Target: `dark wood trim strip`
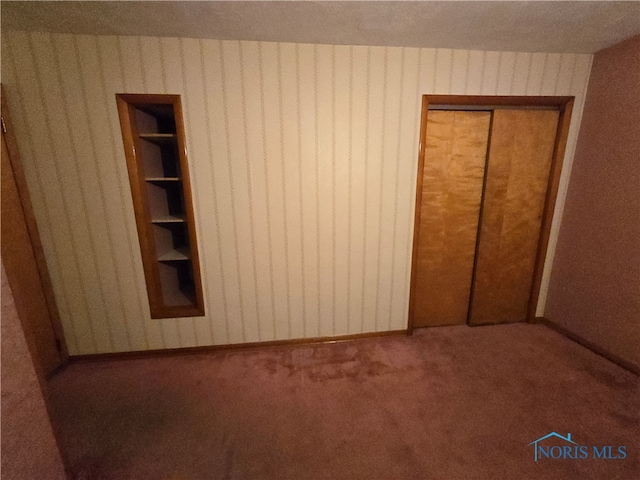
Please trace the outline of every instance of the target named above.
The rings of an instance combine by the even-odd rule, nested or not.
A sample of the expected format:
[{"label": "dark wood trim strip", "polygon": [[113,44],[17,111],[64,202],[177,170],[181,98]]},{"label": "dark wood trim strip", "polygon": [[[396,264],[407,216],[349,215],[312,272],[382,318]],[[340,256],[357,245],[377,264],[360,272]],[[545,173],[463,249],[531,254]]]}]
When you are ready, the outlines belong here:
[{"label": "dark wood trim strip", "polygon": [[575,333],[544,317],[535,317],[534,323],[543,325],[551,329],[573,341],[617,365],[634,374],[640,376],[640,365],[635,364],[624,359],[606,349],[605,349]]},{"label": "dark wood trim strip", "polygon": [[412,257],[410,277],[409,307],[408,314],[408,322],[407,331],[410,336],[413,332],[414,324],[415,300],[415,285],[417,277],[418,261],[419,233],[419,229],[421,214],[422,191],[424,163],[427,120],[427,116],[429,105],[429,97],[423,94],[422,101],[421,121],[418,154],[418,162],[417,177],[415,197],[415,205],[414,224]]},{"label": "dark wood trim strip", "polygon": [[568,101],[560,106],[560,111],[553,154],[551,162],[548,184],[544,204],[535,262],[528,311],[528,321],[531,322],[535,317],[542,282],[542,278],[553,218],[566,147],[574,100],[572,96]]},{"label": "dark wood trim strip", "polygon": [[245,350],[270,348],[286,346],[317,345],[339,343],[393,336],[408,335],[408,330],[391,330],[393,331],[374,332],[336,336],[305,338],[244,343],[165,349],[96,354],[80,355],[71,355],[69,359],[70,363],[130,359],[184,355],[190,355]]},{"label": "dark wood trim strip", "polygon": [[115,95],[124,100],[126,104],[141,105],[150,103],[172,105],[181,97],[177,94],[142,94],[120,93]]},{"label": "dark wood trim strip", "polygon": [[485,96],[463,95],[425,95],[422,97],[427,97],[429,104],[440,105],[460,105],[483,106],[515,106],[519,107],[524,106],[535,106],[546,107],[553,106],[562,107],[574,99],[574,96]]}]

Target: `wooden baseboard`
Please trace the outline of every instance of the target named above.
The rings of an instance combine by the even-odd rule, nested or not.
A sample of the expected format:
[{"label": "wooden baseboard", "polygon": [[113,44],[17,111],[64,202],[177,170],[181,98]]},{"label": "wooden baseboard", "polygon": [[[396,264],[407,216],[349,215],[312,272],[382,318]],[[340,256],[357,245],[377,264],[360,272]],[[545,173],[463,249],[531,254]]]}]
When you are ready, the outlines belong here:
[{"label": "wooden baseboard", "polygon": [[393,331],[375,332],[336,336],[305,338],[259,342],[178,348],[120,352],[79,355],[69,355],[69,362],[72,363],[111,360],[134,359],[156,357],[200,354],[239,350],[262,349],[286,346],[305,345],[316,345],[346,342],[392,336],[409,335],[408,330],[391,330]]},{"label": "wooden baseboard", "polygon": [[628,361],[590,341],[585,339],[581,336],[572,332],[552,321],[544,317],[536,317],[534,323],[542,324],[554,330],[562,335],[579,344],[610,361],[627,370],[635,374],[640,376],[640,366]]}]

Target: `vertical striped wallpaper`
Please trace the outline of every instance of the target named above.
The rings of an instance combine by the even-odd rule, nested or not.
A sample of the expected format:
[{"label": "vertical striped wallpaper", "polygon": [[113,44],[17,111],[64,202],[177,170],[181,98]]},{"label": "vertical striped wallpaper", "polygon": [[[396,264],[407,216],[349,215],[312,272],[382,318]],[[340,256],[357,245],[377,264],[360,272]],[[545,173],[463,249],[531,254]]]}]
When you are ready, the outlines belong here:
[{"label": "vertical striped wallpaper", "polygon": [[[495,52],[389,47],[339,46],[143,37],[88,36],[39,33],[5,32],[3,36],[2,74],[47,259],[71,355],[328,336],[406,328],[421,94],[548,95],[576,95],[576,102],[539,308],[543,310],[547,284],[591,62],[591,55]],[[182,95],[203,277],[206,317],[174,319],[150,319],[115,99],[116,93],[173,93]]]}]

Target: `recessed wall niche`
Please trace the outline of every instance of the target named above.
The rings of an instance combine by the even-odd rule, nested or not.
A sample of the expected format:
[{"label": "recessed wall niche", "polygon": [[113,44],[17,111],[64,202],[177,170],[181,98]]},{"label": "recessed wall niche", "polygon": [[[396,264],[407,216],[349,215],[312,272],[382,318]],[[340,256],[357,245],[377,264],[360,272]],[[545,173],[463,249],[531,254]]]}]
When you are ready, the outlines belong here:
[{"label": "recessed wall niche", "polygon": [[187,317],[204,315],[203,298],[186,149],[181,100],[179,95],[116,94],[125,151],[151,314],[151,318]]}]

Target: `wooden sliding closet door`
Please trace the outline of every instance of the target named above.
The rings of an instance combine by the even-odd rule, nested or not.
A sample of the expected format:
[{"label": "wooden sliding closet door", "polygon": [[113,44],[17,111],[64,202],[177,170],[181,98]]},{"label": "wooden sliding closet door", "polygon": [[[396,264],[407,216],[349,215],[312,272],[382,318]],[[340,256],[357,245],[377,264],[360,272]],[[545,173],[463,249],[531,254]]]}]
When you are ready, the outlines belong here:
[{"label": "wooden sliding closet door", "polygon": [[480,223],[475,273],[469,319],[469,324],[507,323],[526,320],[545,200],[558,123],[559,114],[557,110],[494,110],[483,204]]},{"label": "wooden sliding closet door", "polygon": [[424,163],[418,239],[418,253],[414,295],[414,326],[465,324],[467,320],[470,293],[487,147],[492,113],[481,111],[432,111],[428,114],[426,134]]}]

